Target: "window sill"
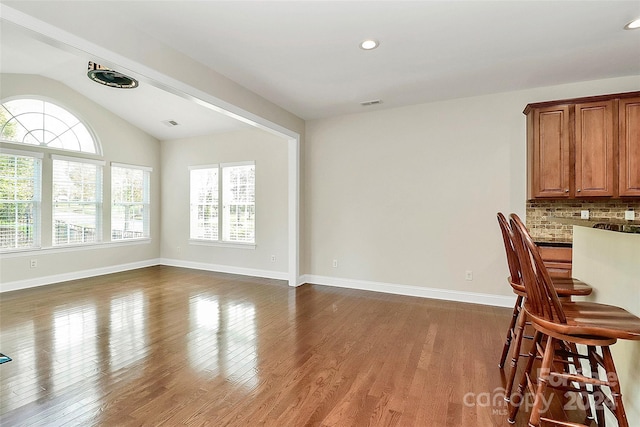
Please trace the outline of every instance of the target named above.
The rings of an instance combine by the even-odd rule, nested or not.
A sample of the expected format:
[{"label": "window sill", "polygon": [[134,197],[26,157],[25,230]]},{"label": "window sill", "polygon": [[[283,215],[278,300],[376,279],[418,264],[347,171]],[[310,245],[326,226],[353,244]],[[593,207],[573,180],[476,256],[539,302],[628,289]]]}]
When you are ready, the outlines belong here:
[{"label": "window sill", "polygon": [[10,258],[36,254],[51,254],[81,251],[85,250],[104,249],[141,244],[151,244],[151,238],[137,238],[135,239],[118,240],[116,241],[95,243],[83,244],[63,245],[52,247],[45,247],[8,250],[0,251],[0,257],[5,258]]},{"label": "window sill", "polygon": [[189,239],[189,244],[196,245],[204,246],[221,247],[229,248],[244,249],[255,250],[256,246],[254,243],[225,242],[205,240],[193,239]]}]

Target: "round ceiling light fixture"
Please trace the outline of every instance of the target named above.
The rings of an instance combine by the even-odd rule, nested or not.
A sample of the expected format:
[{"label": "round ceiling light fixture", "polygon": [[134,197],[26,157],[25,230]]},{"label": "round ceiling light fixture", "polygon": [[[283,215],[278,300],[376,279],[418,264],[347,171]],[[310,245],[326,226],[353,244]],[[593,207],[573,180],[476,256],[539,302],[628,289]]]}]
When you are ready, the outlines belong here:
[{"label": "round ceiling light fixture", "polygon": [[139,84],[137,80],[98,64],[89,60],[87,76],[92,80],[103,85],[115,88],[129,89],[138,87]]},{"label": "round ceiling light fixture", "polygon": [[626,30],[631,30],[640,28],[640,18],[638,18],[628,23],[624,28]]},{"label": "round ceiling light fixture", "polygon": [[363,41],[359,45],[361,49],[366,50],[372,50],[378,47],[380,43],[376,40],[370,39],[368,39]]}]

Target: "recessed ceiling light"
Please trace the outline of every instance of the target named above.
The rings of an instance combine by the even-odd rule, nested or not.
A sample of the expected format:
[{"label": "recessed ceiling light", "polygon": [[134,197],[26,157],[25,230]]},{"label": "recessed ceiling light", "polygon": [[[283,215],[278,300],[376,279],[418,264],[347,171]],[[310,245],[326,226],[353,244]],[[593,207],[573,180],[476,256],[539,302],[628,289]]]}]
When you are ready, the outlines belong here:
[{"label": "recessed ceiling light", "polygon": [[640,28],[640,18],[638,18],[634,20],[625,25],[624,29],[629,30],[637,29]]},{"label": "recessed ceiling light", "polygon": [[369,39],[365,40],[360,43],[360,48],[366,50],[371,50],[376,48],[379,46],[379,42],[375,40]]}]

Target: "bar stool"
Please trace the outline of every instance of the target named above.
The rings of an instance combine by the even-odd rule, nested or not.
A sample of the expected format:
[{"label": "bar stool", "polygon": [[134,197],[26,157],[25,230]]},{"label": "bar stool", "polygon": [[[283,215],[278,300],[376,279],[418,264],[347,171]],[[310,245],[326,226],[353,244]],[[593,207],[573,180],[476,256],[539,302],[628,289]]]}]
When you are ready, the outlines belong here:
[{"label": "bar stool", "polygon": [[[522,310],[526,294],[522,279],[518,258],[514,248],[511,226],[503,214],[499,212],[497,218],[502,234],[510,276],[507,279],[513,291],[517,296],[499,364],[499,368],[503,368],[513,340],[511,365],[505,388],[505,401],[510,399],[511,393],[519,359],[522,339],[527,320]],[[574,296],[586,296],[592,293],[592,287],[578,279],[570,278],[553,278],[553,284],[559,297],[568,300]]]},{"label": "bar stool", "polygon": [[[587,392],[594,395],[598,426],[604,426],[604,407],[608,407],[615,416],[620,427],[629,427],[622,399],[619,381],[609,347],[619,339],[640,340],[640,318],[619,307],[589,302],[561,301],[536,246],[518,215],[511,214],[510,221],[514,236],[513,241],[521,268],[522,279],[527,295],[523,308],[535,331],[528,361],[516,394],[518,402],[511,401],[509,422],[514,423],[526,386],[535,397],[529,420],[529,426],[538,427],[542,421],[563,425],[578,426],[578,424],[542,417],[543,398],[547,387],[580,393]],[[557,344],[563,342],[574,346],[582,344],[587,348],[591,376],[557,370],[558,361],[562,366],[565,360],[556,360]],[[537,381],[532,381],[531,374],[534,361],[540,357],[542,361]],[[600,367],[604,368],[607,375],[600,377]],[[608,388],[611,398],[602,391]],[[581,388],[576,388],[573,384],[578,384]]]}]

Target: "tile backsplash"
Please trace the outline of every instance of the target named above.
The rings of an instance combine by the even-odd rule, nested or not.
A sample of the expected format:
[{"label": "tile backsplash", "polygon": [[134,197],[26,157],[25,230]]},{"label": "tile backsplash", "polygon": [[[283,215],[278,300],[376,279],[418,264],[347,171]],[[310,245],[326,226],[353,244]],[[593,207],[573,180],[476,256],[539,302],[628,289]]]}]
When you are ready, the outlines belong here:
[{"label": "tile backsplash", "polygon": [[577,200],[533,200],[527,202],[526,217],[527,227],[534,239],[543,239],[562,242],[572,242],[572,236],[573,226],[550,221],[547,217],[564,217],[580,219],[581,210],[589,210],[591,220],[609,220],[624,221],[624,210],[632,209],[636,212],[636,220],[640,212],[640,201],[608,200],[583,201]]}]

